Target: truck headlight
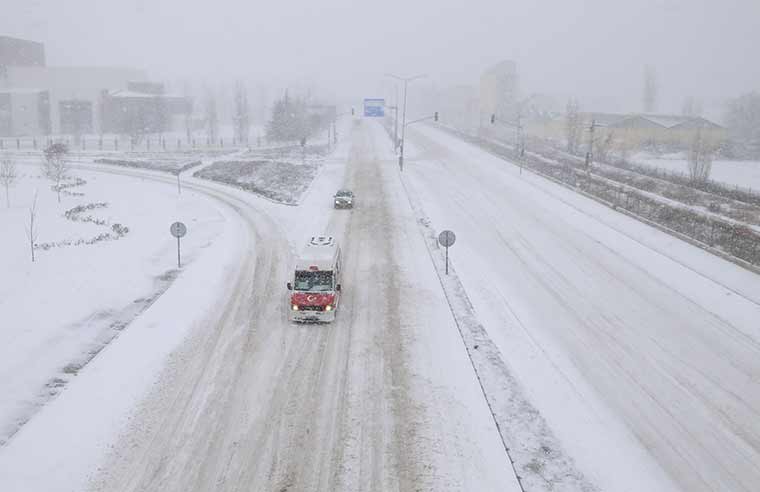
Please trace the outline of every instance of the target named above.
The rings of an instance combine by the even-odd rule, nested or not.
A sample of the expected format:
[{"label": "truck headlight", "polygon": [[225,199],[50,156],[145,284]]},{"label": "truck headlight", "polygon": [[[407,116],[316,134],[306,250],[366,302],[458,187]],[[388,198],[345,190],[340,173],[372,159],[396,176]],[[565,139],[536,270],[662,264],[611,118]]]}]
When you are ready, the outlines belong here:
[{"label": "truck headlight", "polygon": [[292,305],[292,309],[293,311],[297,311],[299,310],[299,306],[295,304]]},{"label": "truck headlight", "polygon": [[325,311],[330,311],[334,308],[333,307],[332,305],[328,305],[325,307]]}]

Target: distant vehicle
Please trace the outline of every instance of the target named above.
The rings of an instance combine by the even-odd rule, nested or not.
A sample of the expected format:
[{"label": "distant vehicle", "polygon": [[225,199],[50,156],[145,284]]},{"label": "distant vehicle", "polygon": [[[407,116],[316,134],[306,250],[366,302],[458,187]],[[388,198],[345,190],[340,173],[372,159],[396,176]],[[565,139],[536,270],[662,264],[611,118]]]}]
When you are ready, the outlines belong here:
[{"label": "distant vehicle", "polygon": [[354,202],[354,195],[352,191],[346,189],[338,190],[334,196],[334,208],[338,209],[341,208],[353,208]]},{"label": "distant vehicle", "polygon": [[298,322],[330,322],[334,321],[339,302],[341,287],[340,283],[341,275],[341,251],[334,238],[330,236],[316,236],[309,240],[295,264],[293,282],[287,282],[287,288],[292,292],[290,296],[290,320]]}]

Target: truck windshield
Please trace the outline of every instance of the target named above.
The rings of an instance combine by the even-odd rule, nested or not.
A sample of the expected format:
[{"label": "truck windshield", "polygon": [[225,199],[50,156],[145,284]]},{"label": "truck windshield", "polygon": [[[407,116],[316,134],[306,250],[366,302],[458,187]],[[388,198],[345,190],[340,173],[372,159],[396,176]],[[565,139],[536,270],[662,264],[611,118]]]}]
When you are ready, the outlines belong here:
[{"label": "truck windshield", "polygon": [[294,288],[298,291],[309,291],[313,292],[328,291],[332,290],[333,278],[333,271],[296,271]]}]

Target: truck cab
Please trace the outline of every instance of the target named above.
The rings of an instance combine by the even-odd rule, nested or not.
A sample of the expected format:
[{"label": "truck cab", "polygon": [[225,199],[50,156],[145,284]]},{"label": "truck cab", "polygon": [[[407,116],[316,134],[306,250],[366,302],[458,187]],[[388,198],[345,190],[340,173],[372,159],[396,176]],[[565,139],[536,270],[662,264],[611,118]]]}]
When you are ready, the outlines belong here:
[{"label": "truck cab", "polygon": [[332,236],[315,236],[310,239],[297,259],[293,271],[292,281],[287,283],[287,287],[290,292],[289,301],[289,316],[292,321],[299,322],[333,322],[339,305],[341,285],[341,250]]}]

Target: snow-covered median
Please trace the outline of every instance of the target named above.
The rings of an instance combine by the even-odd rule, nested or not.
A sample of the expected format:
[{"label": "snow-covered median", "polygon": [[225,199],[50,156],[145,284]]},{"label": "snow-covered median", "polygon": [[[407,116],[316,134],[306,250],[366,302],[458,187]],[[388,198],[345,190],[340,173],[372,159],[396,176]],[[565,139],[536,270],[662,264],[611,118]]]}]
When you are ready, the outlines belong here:
[{"label": "snow-covered median", "polygon": [[219,182],[234,186],[256,194],[275,202],[288,205],[297,205],[317,175],[325,160],[325,147],[315,146],[303,150],[299,147],[285,147],[277,149],[263,149],[236,156],[235,160],[227,160],[216,162],[195,172],[195,177]]}]

